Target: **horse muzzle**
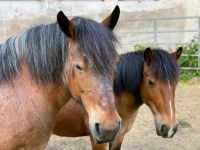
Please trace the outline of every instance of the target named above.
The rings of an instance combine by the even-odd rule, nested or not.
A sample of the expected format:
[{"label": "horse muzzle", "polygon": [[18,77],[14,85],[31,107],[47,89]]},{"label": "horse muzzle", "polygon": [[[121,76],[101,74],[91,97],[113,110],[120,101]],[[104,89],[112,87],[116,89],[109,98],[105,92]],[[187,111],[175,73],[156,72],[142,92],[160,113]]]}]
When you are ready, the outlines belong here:
[{"label": "horse muzzle", "polygon": [[116,123],[114,127],[110,129],[111,128],[105,128],[102,124],[98,123],[95,123],[93,128],[91,129],[93,130],[92,133],[93,137],[95,140],[95,142],[99,144],[102,143],[113,141],[119,131],[121,127],[121,122],[117,122],[119,123]]},{"label": "horse muzzle", "polygon": [[172,138],[174,136],[178,129],[178,124],[177,124],[173,127],[168,127],[170,126],[164,124],[159,127],[161,128],[156,130],[158,135],[158,136],[162,136],[164,138]]}]

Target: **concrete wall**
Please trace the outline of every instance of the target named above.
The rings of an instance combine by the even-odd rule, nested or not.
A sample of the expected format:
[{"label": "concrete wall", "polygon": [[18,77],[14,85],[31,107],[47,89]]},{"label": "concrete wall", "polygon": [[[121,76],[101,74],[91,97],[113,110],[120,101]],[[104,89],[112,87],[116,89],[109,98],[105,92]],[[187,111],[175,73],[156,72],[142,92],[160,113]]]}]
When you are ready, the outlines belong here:
[{"label": "concrete wall", "polygon": [[[11,36],[23,31],[29,27],[40,24],[44,24],[56,21],[56,15],[59,10],[63,10],[68,17],[71,18],[75,16],[82,16],[91,18],[100,21],[108,15],[113,9],[115,5],[119,5],[121,9],[121,14],[120,18],[119,23],[115,31],[119,38],[122,44],[129,44],[122,47],[125,48],[131,44],[132,45],[136,43],[144,43],[153,42],[153,35],[147,34],[135,35],[130,33],[136,31],[153,31],[153,23],[148,21],[142,22],[134,22],[129,20],[140,18],[157,18],[161,17],[192,16],[200,16],[200,0],[120,0],[122,1],[114,0],[103,0],[105,1],[97,0],[53,0],[0,0],[0,38],[0,42],[2,42]],[[197,28],[197,20],[191,20],[186,20],[170,21],[166,21],[158,22],[158,30],[170,30],[177,29],[182,30],[186,29]],[[159,34],[158,38],[158,42],[184,42],[190,41],[196,33],[182,33],[180,34]],[[121,34],[123,33],[128,33],[130,34]]]}]

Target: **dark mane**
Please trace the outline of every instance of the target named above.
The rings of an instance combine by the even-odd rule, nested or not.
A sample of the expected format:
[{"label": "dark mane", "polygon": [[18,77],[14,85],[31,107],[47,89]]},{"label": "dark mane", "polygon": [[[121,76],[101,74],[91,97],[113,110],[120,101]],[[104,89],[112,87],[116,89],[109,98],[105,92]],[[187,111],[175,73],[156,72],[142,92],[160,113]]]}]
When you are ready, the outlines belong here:
[{"label": "dark mane", "polygon": [[132,93],[137,99],[140,99],[140,87],[143,77],[143,67],[144,61],[143,56],[143,52],[139,51],[137,52],[130,52],[123,54],[121,54],[117,65],[117,71],[115,76],[114,85],[114,91],[116,95],[120,94],[120,92],[125,91]]},{"label": "dark mane", "polygon": [[172,84],[176,83],[178,81],[179,73],[179,68],[176,59],[169,53],[163,50],[159,49],[152,49],[154,53],[154,57],[151,62],[150,66],[155,76],[165,82],[170,82]]},{"label": "dark mane", "polygon": [[26,34],[26,38],[25,47],[27,48],[28,52],[26,55],[27,62],[31,71],[34,76],[35,77],[41,81],[49,82],[51,81],[55,81],[61,78],[61,75],[65,64],[67,52],[68,44],[67,39],[60,29],[60,28],[57,23],[53,23],[53,24],[37,26],[28,30]]},{"label": "dark mane", "polygon": [[75,28],[75,36],[76,40],[78,43],[79,48],[86,57],[90,62],[93,68],[99,73],[103,75],[110,75],[113,73],[113,69],[116,65],[116,63],[118,55],[115,46],[118,42],[114,34],[108,29],[102,26],[101,24],[89,19],[77,17],[71,20]]},{"label": "dark mane", "polygon": [[[26,61],[33,76],[35,78],[40,81],[45,82],[53,82],[61,79],[61,78],[66,60],[68,45],[68,39],[61,30],[57,22],[47,25],[42,25],[36,26],[16,36],[9,39],[4,43],[0,47],[0,83],[4,82],[8,80],[19,72],[20,72],[20,62],[22,59]],[[113,33],[104,27],[100,24],[94,21],[88,19],[82,18],[75,18],[72,20],[75,30],[76,40],[82,54],[85,55],[89,62],[93,67],[97,73],[102,74],[111,74],[113,70],[117,56],[115,45],[117,41]]]},{"label": "dark mane", "polygon": [[[120,92],[125,91],[132,93],[137,99],[141,99],[140,92],[140,86],[142,82],[143,78],[143,66],[144,64],[143,51],[137,51],[135,52],[131,52],[120,55],[120,58],[117,67],[117,71],[115,76],[114,85],[114,91],[116,95],[120,94]],[[156,77],[165,82],[175,83],[178,81],[179,69],[177,62],[174,57],[173,57],[167,52],[163,50],[159,49],[153,49],[153,51],[155,55],[150,64],[150,67]]]}]

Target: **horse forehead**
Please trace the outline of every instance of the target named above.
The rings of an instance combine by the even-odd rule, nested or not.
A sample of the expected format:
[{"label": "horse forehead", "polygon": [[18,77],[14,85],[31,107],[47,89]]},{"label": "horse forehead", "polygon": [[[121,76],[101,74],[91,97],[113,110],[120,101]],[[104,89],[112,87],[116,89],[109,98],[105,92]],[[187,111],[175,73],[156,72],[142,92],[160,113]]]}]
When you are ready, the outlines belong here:
[{"label": "horse forehead", "polygon": [[157,81],[161,84],[158,84],[164,88],[171,90],[175,90],[177,83],[178,82],[170,82],[170,80],[168,78],[164,79],[157,77]]},{"label": "horse forehead", "polygon": [[81,49],[77,42],[73,41],[70,41],[68,47],[68,51],[70,52],[67,52],[75,56],[76,57],[80,57],[84,59],[84,61],[87,61],[88,63],[92,63],[90,59],[89,59],[87,55],[84,51],[84,50]]},{"label": "horse forehead", "polygon": [[172,101],[174,99],[175,95],[175,93],[174,95],[176,86],[175,84],[171,84],[170,82],[165,81],[165,82],[161,80],[157,80],[157,85],[159,90],[158,90],[161,94],[165,100],[166,101]]},{"label": "horse forehead", "polygon": [[153,71],[152,70],[150,66],[145,63],[144,65],[143,72],[144,76],[150,76],[154,77]]}]

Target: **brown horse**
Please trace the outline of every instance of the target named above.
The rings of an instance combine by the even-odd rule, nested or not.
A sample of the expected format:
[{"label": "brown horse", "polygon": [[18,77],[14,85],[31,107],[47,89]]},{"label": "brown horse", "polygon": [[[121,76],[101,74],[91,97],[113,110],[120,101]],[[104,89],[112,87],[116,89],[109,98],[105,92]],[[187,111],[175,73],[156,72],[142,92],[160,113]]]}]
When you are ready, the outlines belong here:
[{"label": "brown horse", "polygon": [[[180,56],[182,52],[182,48],[180,48],[171,55],[167,52],[159,49],[150,50],[152,49],[148,48],[143,52],[140,51],[127,53],[121,55],[117,67],[117,71],[115,75],[114,90],[115,93],[116,107],[122,119],[122,125],[121,129],[119,133],[116,137],[114,141],[109,144],[110,149],[115,150],[120,149],[125,133],[129,131],[137,115],[138,110],[143,103],[149,106],[154,116],[157,134],[165,138],[171,138],[176,133],[178,126],[177,121],[175,115],[175,103],[174,105],[175,90],[178,80],[179,68],[176,61]],[[87,114],[82,106],[71,99],[59,112],[56,119],[56,123],[54,127],[53,133],[62,136],[74,137],[90,135],[90,134],[87,122],[88,118]],[[91,137],[92,146],[93,150],[101,150],[106,149],[106,144],[95,144]]]},{"label": "brown horse", "polygon": [[89,115],[89,125],[93,138],[98,142],[103,142],[113,140],[120,127],[120,118],[115,108],[113,89],[113,81],[116,63],[118,58],[116,47],[117,39],[111,30],[115,27],[120,13],[118,5],[109,17],[106,18],[101,24],[89,19],[77,17],[69,21],[67,17],[60,11],[57,16],[57,22],[47,25],[42,25],[34,27],[15,37],[8,39],[4,44],[0,45],[0,150],[31,149],[44,149],[47,143],[51,133],[55,119],[55,115],[72,95],[77,101],[82,102],[85,109]]}]

